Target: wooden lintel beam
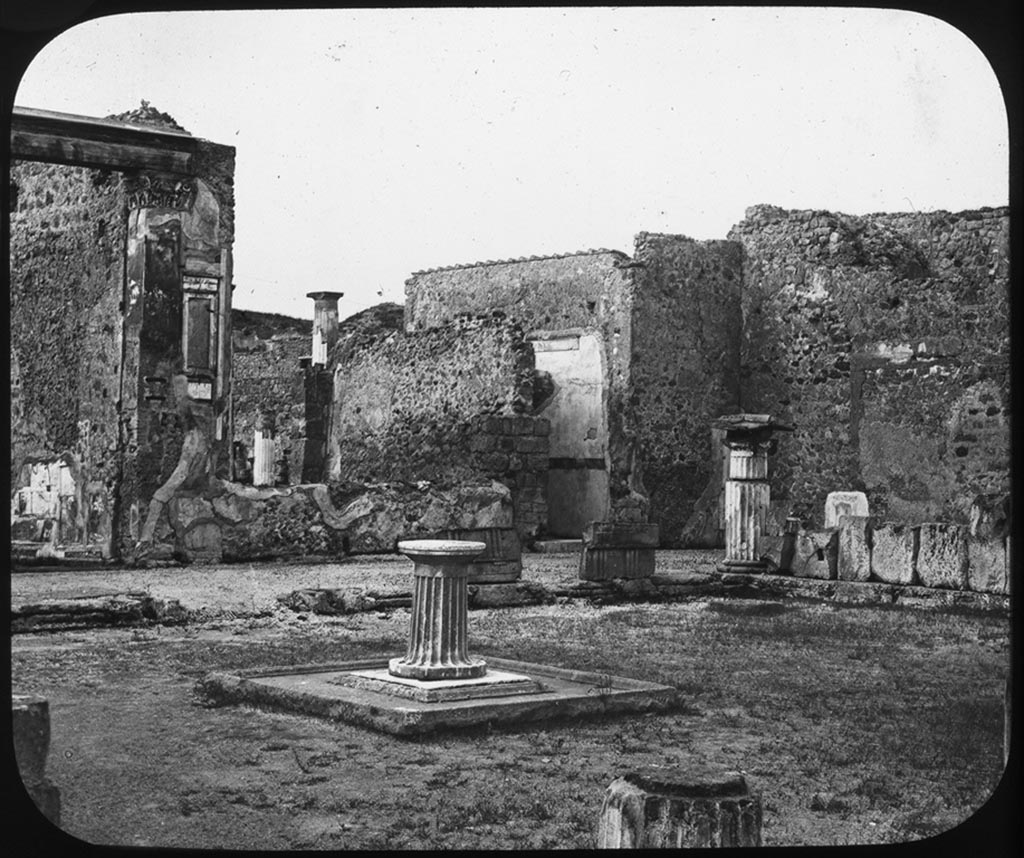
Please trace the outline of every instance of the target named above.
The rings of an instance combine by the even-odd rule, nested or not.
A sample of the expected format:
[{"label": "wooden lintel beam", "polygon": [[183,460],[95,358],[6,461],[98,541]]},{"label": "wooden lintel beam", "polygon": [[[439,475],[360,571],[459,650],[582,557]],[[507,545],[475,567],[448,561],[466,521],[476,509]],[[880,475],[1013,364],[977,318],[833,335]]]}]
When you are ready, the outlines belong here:
[{"label": "wooden lintel beam", "polygon": [[155,170],[186,175],[192,174],[195,151],[204,142],[182,131],[133,125],[112,120],[15,107],[11,119],[11,155],[13,159],[31,160],[119,170]]},{"label": "wooden lintel beam", "polygon": [[193,169],[193,146],[172,148],[144,143],[140,144],[96,140],[81,136],[72,136],[25,130],[14,128],[11,133],[11,158],[119,170],[151,170],[191,176]]}]

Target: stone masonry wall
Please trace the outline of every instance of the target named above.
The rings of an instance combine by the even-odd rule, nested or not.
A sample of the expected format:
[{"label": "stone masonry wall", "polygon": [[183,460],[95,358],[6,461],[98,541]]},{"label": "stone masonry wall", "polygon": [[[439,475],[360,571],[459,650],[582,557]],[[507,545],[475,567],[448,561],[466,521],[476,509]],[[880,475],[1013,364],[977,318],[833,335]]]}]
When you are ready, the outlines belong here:
[{"label": "stone masonry wall", "polygon": [[287,462],[284,482],[294,485],[301,481],[302,440],[305,432],[305,377],[298,358],[311,354],[311,321],[235,309],[232,314],[233,382],[233,439],[244,445],[247,457],[252,457],[255,429],[262,410],[266,409],[275,413],[275,462]]},{"label": "stone masonry wall", "polygon": [[604,351],[608,431],[609,486],[613,505],[639,489],[632,469],[635,462],[633,431],[628,419],[626,401],[628,397],[633,283],[630,258],[617,250],[593,250],[570,254],[479,263],[418,272],[406,281],[406,330],[422,330],[455,319],[461,314],[479,315],[499,311],[520,324],[525,332],[538,331],[593,332],[599,334]]},{"label": "stone masonry wall", "polygon": [[683,236],[641,233],[637,236],[634,275],[636,283],[633,311],[629,415],[637,441],[643,487],[650,500],[649,520],[660,526],[661,546],[680,546],[683,529],[710,480],[720,484],[709,427],[712,420],[739,408],[741,253],[737,243],[724,241],[699,242]]},{"label": "stone masonry wall", "polygon": [[787,500],[794,514],[816,524],[826,493],[839,487],[865,491],[876,514],[913,524],[934,520],[964,522],[974,496],[1008,488],[1009,438],[1008,209],[854,216],[816,211],[791,211],[756,205],[728,235],[744,248],[743,410],[768,412],[797,427],[791,438],[781,440],[772,480],[772,497]]},{"label": "stone masonry wall", "polygon": [[428,482],[440,486],[483,483],[495,478],[512,489],[518,527],[525,536],[537,531],[546,517],[543,488],[547,469],[547,421],[527,415],[533,396],[533,357],[518,324],[493,317],[459,320],[452,324],[404,335],[397,333],[358,345],[336,357],[327,476],[332,483],[363,484]]},{"label": "stone masonry wall", "polygon": [[12,197],[10,229],[10,325],[12,360],[20,376],[20,403],[12,412],[12,491],[23,483],[21,472],[26,463],[67,455],[78,491],[63,539],[75,543],[109,541],[118,466],[118,424],[116,408],[120,385],[121,335],[119,324],[125,238],[124,195],[120,174],[101,170],[17,161],[11,167]]}]

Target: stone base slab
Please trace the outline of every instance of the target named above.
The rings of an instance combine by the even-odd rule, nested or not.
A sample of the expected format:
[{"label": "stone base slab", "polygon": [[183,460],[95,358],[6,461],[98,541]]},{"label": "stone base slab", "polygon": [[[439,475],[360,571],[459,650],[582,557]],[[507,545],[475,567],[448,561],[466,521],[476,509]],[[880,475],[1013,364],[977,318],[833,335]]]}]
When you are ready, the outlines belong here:
[{"label": "stone base slab", "polygon": [[360,674],[387,669],[387,657],[332,664],[295,666],[277,669],[208,674],[199,682],[200,691],[211,700],[226,704],[243,704],[345,722],[399,736],[413,736],[442,730],[487,725],[496,726],[596,715],[612,715],[669,710],[680,703],[678,690],[668,686],[616,676],[563,669],[487,656],[488,665],[496,671],[524,675],[544,687],[540,691],[502,696],[426,702],[338,682],[341,674]]},{"label": "stone base slab", "polygon": [[529,676],[489,669],[483,677],[458,680],[419,680],[391,675],[387,669],[375,669],[341,674],[329,682],[429,703],[524,694],[535,694],[546,690],[542,684]]}]

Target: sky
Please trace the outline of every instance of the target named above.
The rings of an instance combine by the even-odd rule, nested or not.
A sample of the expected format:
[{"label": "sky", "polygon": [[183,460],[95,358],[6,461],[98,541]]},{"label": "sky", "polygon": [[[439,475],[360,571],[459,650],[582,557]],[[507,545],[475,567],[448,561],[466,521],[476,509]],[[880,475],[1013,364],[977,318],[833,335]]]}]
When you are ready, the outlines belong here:
[{"label": "sky", "polygon": [[998,81],[983,53],[961,32],[941,20],[906,11],[839,8],[604,8],[308,10],[135,13],[92,20],[64,32],[42,50],[24,73],[14,101],[16,105],[100,117],[138,107],[144,98],[196,136],[236,147],[235,307],[312,318],[311,291],[340,290],[342,318],[381,301],[404,302],[404,281],[417,269],[605,247],[632,254],[635,234],[645,230],[721,240],[753,204],[845,212],[961,210],[1009,203],[1007,119]]}]

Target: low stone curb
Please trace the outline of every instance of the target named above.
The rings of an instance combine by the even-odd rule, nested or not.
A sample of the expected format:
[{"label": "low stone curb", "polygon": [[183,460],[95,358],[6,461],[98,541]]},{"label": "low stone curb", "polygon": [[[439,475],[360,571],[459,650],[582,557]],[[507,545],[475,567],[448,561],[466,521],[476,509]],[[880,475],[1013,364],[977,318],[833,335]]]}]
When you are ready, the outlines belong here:
[{"label": "low stone curb", "polygon": [[[531,606],[581,599],[596,605],[631,603],[686,601],[702,597],[763,598],[795,598],[855,605],[897,605],[933,610],[957,610],[973,612],[1009,611],[1009,597],[998,594],[879,583],[808,579],[759,573],[725,573],[660,575],[639,579],[614,579],[603,581],[578,581],[568,586],[549,588],[534,582],[519,582],[508,584],[469,585],[469,609]],[[278,597],[280,602],[293,610],[325,614],[346,614],[412,606],[411,593],[381,593],[338,590],[300,590]]]},{"label": "low stone curb", "polygon": [[[922,609],[973,612],[1009,612],[1010,596],[989,593],[881,583],[810,579],[763,573],[710,572],[652,576],[648,578],[574,582],[568,586],[550,587],[534,582],[468,585],[468,608],[473,609],[538,606],[581,599],[595,605],[689,601],[698,598],[798,599],[854,605],[895,605]],[[145,594],[132,593],[110,597],[92,597],[13,606],[10,613],[12,634],[95,628],[190,624],[218,618],[243,619],[267,616],[269,611],[217,611],[185,609],[178,600],[159,600]],[[302,589],[278,596],[278,603],[294,612],[331,616],[384,611],[412,607],[412,593],[333,589]]]},{"label": "low stone curb", "polygon": [[145,594],[127,594],[110,597],[89,597],[15,606],[11,610],[11,634],[82,629],[97,627],[184,624],[190,620],[189,612],[176,600],[160,600]]}]

